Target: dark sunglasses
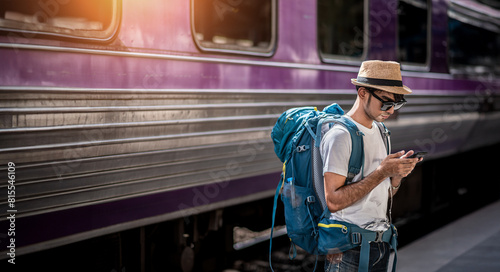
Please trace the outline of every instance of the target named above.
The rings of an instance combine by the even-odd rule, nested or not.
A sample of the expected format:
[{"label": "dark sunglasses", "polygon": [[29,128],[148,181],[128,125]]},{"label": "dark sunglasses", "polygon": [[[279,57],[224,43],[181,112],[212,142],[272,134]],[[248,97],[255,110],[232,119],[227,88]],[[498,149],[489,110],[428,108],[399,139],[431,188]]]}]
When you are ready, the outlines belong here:
[{"label": "dark sunglasses", "polygon": [[402,100],[396,102],[392,101],[385,101],[383,100],[375,94],[373,89],[368,89],[368,90],[372,95],[374,97],[382,103],[381,111],[386,111],[390,109],[392,107],[394,107],[394,110],[398,110],[405,105],[407,101],[403,98]]}]

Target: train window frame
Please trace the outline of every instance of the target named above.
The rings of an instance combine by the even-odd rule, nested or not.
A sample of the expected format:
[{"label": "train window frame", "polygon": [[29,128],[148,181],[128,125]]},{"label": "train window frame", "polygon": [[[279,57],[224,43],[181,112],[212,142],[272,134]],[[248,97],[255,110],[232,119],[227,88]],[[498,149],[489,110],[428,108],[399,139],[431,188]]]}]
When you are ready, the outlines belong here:
[{"label": "train window frame", "polygon": [[[363,31],[361,36],[363,37],[363,52],[359,57],[355,57],[338,54],[331,54],[323,52],[320,45],[321,41],[320,36],[320,18],[318,13],[317,20],[317,50],[320,58],[322,62],[330,64],[339,64],[354,65],[358,65],[367,58],[370,44],[369,23],[370,25],[369,10],[370,0],[363,0]],[[319,0],[317,3],[317,10],[319,10]]]},{"label": "train window frame", "polygon": [[[202,44],[197,37],[196,27],[195,20],[195,0],[190,0],[190,10],[191,16],[190,20],[191,26],[191,32],[192,38],[198,49],[202,52],[209,53],[230,54],[245,55],[261,57],[269,57],[273,56],[276,50],[277,42],[277,0],[269,0],[271,3],[271,24],[270,41],[268,46],[264,48],[260,49],[255,46],[250,47],[246,46],[232,45],[225,45],[226,48],[219,47],[215,46],[206,46],[212,44],[217,44],[215,43],[208,43]],[[239,1],[237,0],[230,0],[233,1]],[[228,5],[229,4],[223,3],[224,4]]]},{"label": "train window frame", "polygon": [[[97,29],[102,21],[90,21],[92,20],[82,21],[89,18],[84,16],[79,17],[63,16],[56,17],[61,8],[71,3],[69,0],[49,1],[51,2],[33,1],[39,6],[30,6],[26,9],[38,10],[32,14],[24,14],[20,12],[6,10],[2,18],[0,18],[0,32],[10,37],[39,38],[53,38],[58,39],[81,40],[96,42],[110,42],[116,37],[121,24],[122,14],[122,0],[109,0],[111,12],[108,26],[102,29]],[[85,29],[75,29],[86,24],[89,28]],[[42,22],[40,22],[46,20],[52,20],[52,25]],[[102,0],[94,2],[97,4],[103,4]],[[74,25],[76,28],[68,28],[67,25]],[[60,20],[54,20],[55,17]],[[9,19],[5,18],[9,15]]]},{"label": "train window frame", "polygon": [[[426,53],[425,61],[423,63],[417,62],[403,61],[400,56],[401,56],[400,51],[400,25],[399,14],[397,15],[398,19],[398,23],[396,25],[396,52],[398,60],[401,64],[402,70],[416,71],[420,71],[424,72],[426,71],[430,71],[431,64],[432,42],[432,6],[433,8],[432,0],[426,0],[427,23],[426,36],[426,43],[425,47]],[[398,0],[398,13],[399,11],[399,3],[404,2],[409,2],[410,5],[414,1],[402,0]]]},{"label": "train window frame", "polygon": [[[455,75],[466,76],[491,75],[496,75],[500,74],[500,66],[495,70],[495,66],[480,65],[465,63],[453,63],[451,54],[452,48],[451,49],[453,43],[451,39],[450,26],[450,21],[455,20],[468,27],[479,28],[485,31],[496,33],[497,37],[497,40],[500,39],[500,19],[495,19],[488,14],[472,10],[465,5],[461,5],[456,1],[452,1],[447,12],[448,19],[447,38],[447,60],[450,74]],[[497,57],[495,58],[500,59],[500,53]],[[491,62],[495,64],[495,61]]]}]

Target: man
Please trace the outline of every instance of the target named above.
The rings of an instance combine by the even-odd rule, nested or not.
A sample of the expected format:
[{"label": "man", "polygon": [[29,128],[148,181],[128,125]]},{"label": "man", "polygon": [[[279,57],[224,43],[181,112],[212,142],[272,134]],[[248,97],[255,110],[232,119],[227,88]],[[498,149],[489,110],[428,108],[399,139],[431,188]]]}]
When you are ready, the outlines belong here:
[{"label": "man", "polygon": [[[364,163],[362,171],[350,183],[346,184],[347,171],[352,145],[349,132],[342,125],[336,125],[324,136],[320,147],[323,165],[325,195],[327,206],[331,213],[331,219],[348,222],[371,231],[386,231],[390,225],[387,215],[388,199],[396,193],[401,185],[401,180],[409,174],[421,159],[409,158],[414,152],[401,151],[388,155],[378,125],[374,122],[382,122],[405,104],[404,95],[412,92],[409,88],[403,85],[399,63],[380,61],[364,61],[361,66],[357,79],[351,80],[358,90],[357,98],[352,108],[347,115],[364,135]],[[325,271],[358,271],[360,251],[360,246],[342,253],[328,255],[325,264]],[[382,242],[370,242],[370,271],[387,271],[390,251],[389,244]]]}]

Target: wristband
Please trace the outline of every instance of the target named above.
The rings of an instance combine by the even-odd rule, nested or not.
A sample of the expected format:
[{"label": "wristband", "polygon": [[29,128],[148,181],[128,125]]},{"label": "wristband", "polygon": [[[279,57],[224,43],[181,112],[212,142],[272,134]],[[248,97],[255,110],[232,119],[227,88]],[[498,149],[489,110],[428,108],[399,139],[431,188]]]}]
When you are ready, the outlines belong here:
[{"label": "wristband", "polygon": [[398,190],[400,187],[402,183],[402,181],[400,181],[399,185],[395,186],[392,186],[392,183],[391,185],[393,190]]}]

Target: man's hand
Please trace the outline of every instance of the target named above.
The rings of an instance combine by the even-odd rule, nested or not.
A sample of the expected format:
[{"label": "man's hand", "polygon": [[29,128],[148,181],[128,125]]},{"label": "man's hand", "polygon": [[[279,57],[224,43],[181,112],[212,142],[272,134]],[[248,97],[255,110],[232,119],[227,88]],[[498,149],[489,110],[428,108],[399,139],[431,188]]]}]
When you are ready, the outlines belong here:
[{"label": "man's hand", "polygon": [[412,172],[416,165],[416,163],[421,162],[422,158],[419,159],[415,158],[407,158],[415,152],[411,150],[405,154],[405,150],[403,150],[396,153],[388,155],[381,163],[377,169],[383,176],[388,177],[397,177],[402,178],[408,176]]},{"label": "man's hand", "polygon": [[421,160],[416,158],[406,158],[414,153],[412,150],[407,153],[401,151],[397,153],[389,155],[384,159],[376,171],[373,172],[360,181],[345,186],[346,177],[335,173],[327,172],[324,175],[325,198],[330,212],[335,212],[343,209],[351,205],[365,196],[386,178],[393,177],[394,181],[400,182],[402,177],[406,177],[414,168],[417,162]]}]

